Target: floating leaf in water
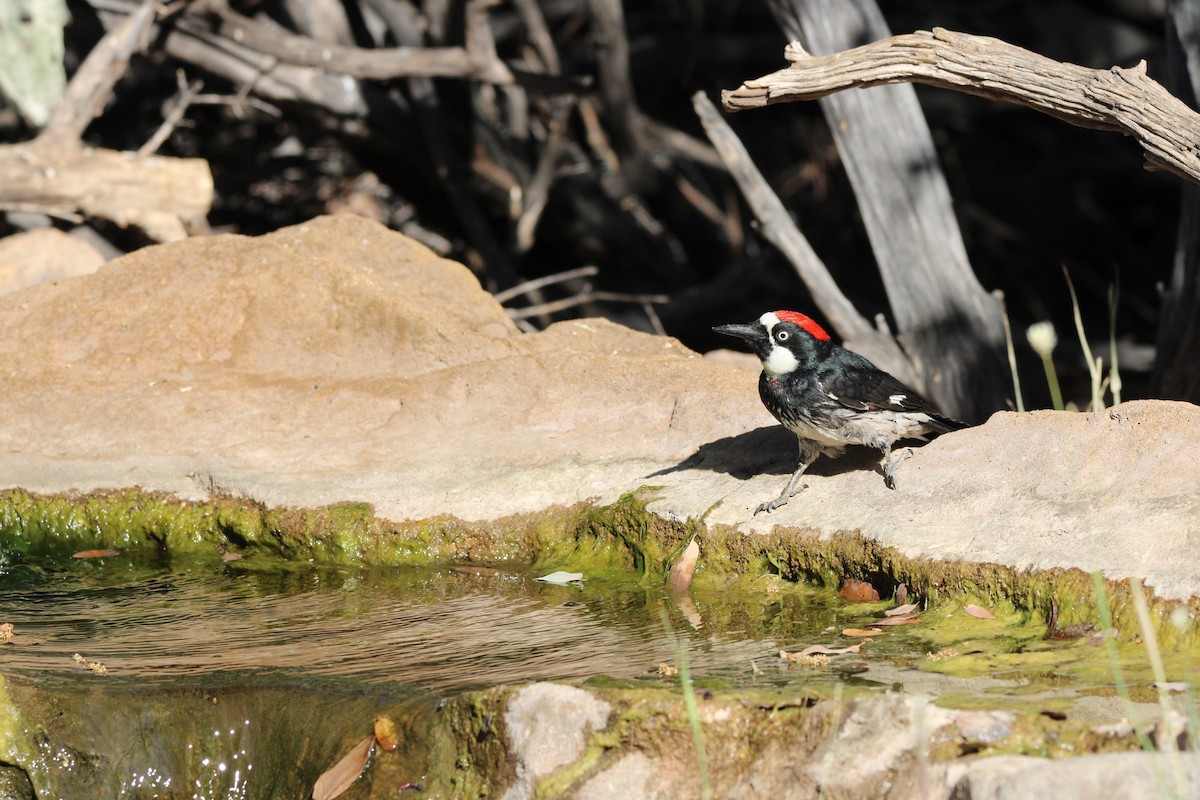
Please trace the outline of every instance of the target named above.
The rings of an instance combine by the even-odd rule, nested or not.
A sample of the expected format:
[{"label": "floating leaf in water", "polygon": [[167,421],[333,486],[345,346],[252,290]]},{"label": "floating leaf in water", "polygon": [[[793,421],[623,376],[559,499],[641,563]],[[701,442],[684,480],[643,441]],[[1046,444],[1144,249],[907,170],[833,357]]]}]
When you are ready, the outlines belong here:
[{"label": "floating leaf in water", "polygon": [[841,632],[844,636],[860,638],[877,636],[886,634],[886,631],[868,628],[844,628]]},{"label": "floating leaf in water", "polygon": [[689,587],[693,577],[700,550],[698,542],[694,536],[674,564],[668,578],[668,590],[676,594],[685,592]]},{"label": "floating leaf in water", "polygon": [[780,650],[780,658],[789,661],[788,670],[789,672],[797,665],[810,669],[825,668],[829,666],[830,662],[829,656],[824,654],[813,654],[805,655],[801,653],[790,653]]},{"label": "floating leaf in water", "polygon": [[879,600],[879,593],[869,582],[852,579],[845,579],[839,592],[840,596],[848,602],[855,603],[875,602]]},{"label": "floating leaf in water", "polygon": [[393,721],[389,718],[381,715],[376,717],[374,724],[374,732],[375,740],[382,749],[389,752],[396,750],[400,744],[400,740]]},{"label": "floating leaf in water", "polygon": [[101,676],[109,674],[107,669],[100,661],[88,661],[80,653],[75,653],[72,657],[73,662],[85,667],[94,673]]},{"label": "floating leaf in water", "polygon": [[563,571],[557,571],[535,579],[538,581],[559,585],[565,585],[575,582],[582,582],[583,578],[583,573],[571,573]]},{"label": "floating leaf in water", "polygon": [[13,624],[8,622],[0,624],[0,644],[10,644],[14,646],[28,646],[41,644],[44,640],[29,637],[15,633]]},{"label": "floating leaf in water", "polygon": [[368,761],[375,742],[375,736],[368,736],[357,744],[339,761],[317,779],[312,792],[312,800],[333,800],[347,791],[360,776]]},{"label": "floating leaf in water", "polygon": [[90,559],[112,557],[119,555],[118,551],[111,549],[96,549],[92,550],[86,550],[74,553],[72,557],[78,559]]},{"label": "floating leaf in water", "polygon": [[981,619],[995,619],[995,614],[983,607],[973,604],[969,604],[962,609],[967,614],[973,617]]},{"label": "floating leaf in water", "polygon": [[1169,681],[1165,682],[1157,682],[1153,684],[1159,691],[1177,692],[1183,692],[1188,690],[1189,684],[1185,681]]},{"label": "floating leaf in water", "polygon": [[916,603],[909,603],[887,610],[883,613],[889,617],[908,614],[912,612],[918,607]]},{"label": "floating leaf in water", "polygon": [[859,643],[841,648],[831,648],[819,645],[813,645],[808,647],[801,651],[801,655],[812,655],[816,654],[829,655],[837,655],[860,652],[864,642]]},{"label": "floating leaf in water", "polygon": [[957,656],[958,652],[953,648],[945,648],[936,652],[931,652],[927,653],[927,660],[934,662]]},{"label": "floating leaf in water", "polygon": [[859,643],[842,648],[831,648],[821,645],[812,645],[805,648],[801,651],[795,652],[780,651],[780,657],[784,659],[793,660],[797,660],[816,655],[838,655],[859,652],[864,642]]}]

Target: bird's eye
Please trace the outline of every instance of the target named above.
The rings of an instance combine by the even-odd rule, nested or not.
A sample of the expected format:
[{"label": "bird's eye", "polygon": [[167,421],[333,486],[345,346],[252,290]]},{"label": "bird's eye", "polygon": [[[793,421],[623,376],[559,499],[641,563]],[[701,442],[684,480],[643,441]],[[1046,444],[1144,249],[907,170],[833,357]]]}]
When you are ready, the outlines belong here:
[{"label": "bird's eye", "polygon": [[779,331],[776,335],[776,339],[781,342],[786,341],[789,337],[789,333],[786,331]]}]

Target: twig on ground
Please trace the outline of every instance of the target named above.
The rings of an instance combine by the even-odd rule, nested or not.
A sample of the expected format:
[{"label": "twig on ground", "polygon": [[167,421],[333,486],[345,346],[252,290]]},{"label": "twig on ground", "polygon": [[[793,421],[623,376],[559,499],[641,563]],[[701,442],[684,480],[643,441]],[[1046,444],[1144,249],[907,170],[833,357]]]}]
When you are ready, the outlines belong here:
[{"label": "twig on ground", "polygon": [[539,290],[547,286],[579,278],[596,276],[600,272],[596,266],[586,266],[526,281],[503,291],[496,292],[493,299],[502,304],[516,297]]}]

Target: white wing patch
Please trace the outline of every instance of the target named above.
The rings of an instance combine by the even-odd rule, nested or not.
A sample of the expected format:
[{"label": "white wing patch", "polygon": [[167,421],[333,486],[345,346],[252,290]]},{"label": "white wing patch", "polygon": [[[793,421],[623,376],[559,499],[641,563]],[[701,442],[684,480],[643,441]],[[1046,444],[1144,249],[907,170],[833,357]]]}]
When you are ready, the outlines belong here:
[{"label": "white wing patch", "polygon": [[888,400],[891,405],[901,406],[906,398],[906,394],[894,394],[889,396]]}]

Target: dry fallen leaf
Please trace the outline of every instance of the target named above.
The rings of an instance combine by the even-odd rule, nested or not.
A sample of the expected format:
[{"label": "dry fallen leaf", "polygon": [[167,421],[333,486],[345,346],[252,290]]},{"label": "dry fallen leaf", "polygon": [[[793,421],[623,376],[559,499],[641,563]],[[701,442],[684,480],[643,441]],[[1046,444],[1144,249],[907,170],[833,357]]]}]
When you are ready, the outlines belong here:
[{"label": "dry fallen leaf", "polygon": [[879,600],[878,591],[868,582],[855,579],[845,579],[839,592],[840,596],[848,602],[855,603],[875,602]]},{"label": "dry fallen leaf", "polygon": [[981,619],[996,619],[995,615],[987,609],[974,604],[969,604],[962,609],[967,614],[973,617]]},{"label": "dry fallen leaf", "polygon": [[668,590],[673,593],[681,593],[686,591],[689,587],[694,574],[700,550],[697,540],[694,537],[681,554],[671,569],[668,581]]},{"label": "dry fallen leaf", "polygon": [[859,643],[841,648],[831,648],[819,645],[813,645],[805,648],[800,655],[812,655],[816,654],[829,655],[838,655],[850,653],[858,653],[865,642],[859,642]]},{"label": "dry fallen leaf", "polygon": [[312,792],[312,800],[332,800],[346,792],[360,776],[368,761],[375,742],[375,736],[368,736],[357,744],[340,760],[317,779]]},{"label": "dry fallen leaf", "polygon": [[1183,692],[1188,690],[1189,684],[1185,681],[1168,681],[1166,682],[1157,682],[1153,684],[1155,688],[1159,689],[1160,691],[1175,692]]},{"label": "dry fallen leaf", "polygon": [[916,603],[908,603],[886,611],[884,612],[885,616],[889,616],[889,617],[908,614],[914,611],[918,607]]},{"label": "dry fallen leaf", "polygon": [[376,717],[374,724],[374,733],[375,739],[380,748],[389,752],[396,750],[400,744],[400,740],[393,721],[389,718],[381,715]]},{"label": "dry fallen leaf", "polygon": [[571,573],[563,571],[558,571],[539,577],[534,580],[558,585],[566,585],[572,583],[581,583],[583,580],[583,573]]},{"label": "dry fallen leaf", "polygon": [[868,628],[844,628],[841,632],[843,636],[860,638],[877,636],[886,634],[886,631]]},{"label": "dry fallen leaf", "polygon": [[821,645],[812,645],[805,648],[801,651],[794,652],[780,651],[779,652],[781,658],[791,660],[799,660],[810,656],[819,655],[838,655],[850,653],[858,653],[865,642],[861,642],[842,648],[831,648]]},{"label": "dry fallen leaf", "polygon": [[92,550],[86,550],[74,553],[72,557],[78,559],[89,559],[111,557],[119,555],[118,551],[111,549],[96,549]]}]

